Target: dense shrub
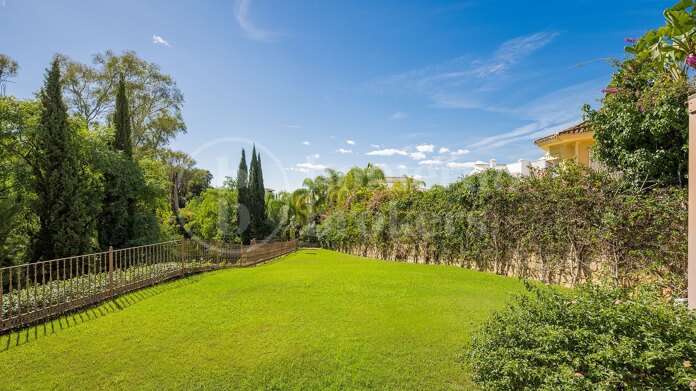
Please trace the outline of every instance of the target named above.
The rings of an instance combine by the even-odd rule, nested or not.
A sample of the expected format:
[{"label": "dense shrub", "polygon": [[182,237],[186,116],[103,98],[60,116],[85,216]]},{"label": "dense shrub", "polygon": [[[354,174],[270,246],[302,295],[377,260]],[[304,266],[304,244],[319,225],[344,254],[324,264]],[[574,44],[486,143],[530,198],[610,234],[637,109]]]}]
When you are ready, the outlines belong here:
[{"label": "dense shrub", "polygon": [[676,305],[648,289],[613,289],[595,286],[583,286],[571,293],[527,283],[528,294],[517,295],[507,308],[495,314],[474,337],[463,359],[464,363],[472,367],[475,380],[486,389],[501,390],[685,390],[693,389],[696,373],[691,363],[696,364],[696,316],[681,305]]},{"label": "dense shrub", "polygon": [[516,178],[505,172],[491,170],[468,176],[446,187],[405,193],[376,189],[365,201],[355,202],[348,208],[338,208],[330,212],[315,229],[321,246],[342,251],[400,261],[456,265],[572,286],[583,281],[600,281],[616,286],[631,286],[647,279],[657,282],[677,295],[685,294],[686,258],[686,192],[675,188],[637,189],[626,181],[572,162],[565,163],[528,177]]}]

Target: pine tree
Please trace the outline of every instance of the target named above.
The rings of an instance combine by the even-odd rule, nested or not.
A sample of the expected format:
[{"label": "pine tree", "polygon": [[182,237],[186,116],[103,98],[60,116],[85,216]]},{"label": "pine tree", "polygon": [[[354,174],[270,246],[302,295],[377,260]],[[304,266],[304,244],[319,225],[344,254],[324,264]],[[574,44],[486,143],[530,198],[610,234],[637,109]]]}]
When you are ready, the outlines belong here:
[{"label": "pine tree", "polygon": [[248,243],[251,237],[251,232],[249,224],[249,216],[251,212],[250,208],[248,195],[249,191],[248,186],[248,171],[244,149],[242,149],[242,154],[237,173],[237,178],[236,182],[238,202],[237,214],[238,234],[240,235],[242,243]]},{"label": "pine tree", "polygon": [[110,246],[121,248],[126,246],[129,240],[133,239],[133,220],[135,208],[135,200],[132,194],[132,174],[134,168],[132,158],[132,136],[129,109],[124,80],[121,76],[118,87],[116,98],[116,109],[113,116],[113,122],[115,129],[115,135],[111,145],[112,149],[117,153],[114,160],[107,170],[104,175],[105,188],[102,206],[102,211],[98,223],[98,240],[101,248],[106,249]]},{"label": "pine tree", "polygon": [[34,188],[36,195],[35,210],[39,219],[39,227],[32,244],[32,252],[33,260],[47,260],[86,253],[90,250],[93,216],[91,216],[80,164],[79,145],[76,139],[75,129],[69,124],[66,106],[62,99],[59,61],[56,57],[47,73],[41,96],[42,111],[36,133],[31,157],[34,176]]}]

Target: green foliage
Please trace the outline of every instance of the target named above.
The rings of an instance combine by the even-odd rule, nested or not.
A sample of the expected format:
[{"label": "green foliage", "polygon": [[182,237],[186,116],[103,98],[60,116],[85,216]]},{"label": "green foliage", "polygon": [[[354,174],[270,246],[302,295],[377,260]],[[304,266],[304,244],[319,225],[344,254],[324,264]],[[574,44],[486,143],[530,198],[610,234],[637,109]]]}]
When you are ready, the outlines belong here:
[{"label": "green foliage", "polygon": [[34,190],[37,196],[35,210],[39,218],[39,227],[33,245],[32,260],[53,259],[86,253],[93,248],[92,234],[95,212],[85,185],[86,181],[75,128],[69,121],[66,107],[62,99],[59,62],[56,58],[47,74],[45,86],[41,94],[42,111],[38,127],[33,141],[36,148],[32,153],[31,159],[34,176]]},{"label": "green foliage", "polygon": [[100,249],[106,249],[110,246],[117,248],[123,248],[133,237],[133,218],[136,199],[135,194],[142,185],[142,176],[132,158],[132,138],[127,96],[123,79],[120,78],[116,100],[116,110],[113,117],[115,128],[115,135],[110,145],[114,153],[104,171],[104,194],[101,213],[98,220],[98,241]]},{"label": "green foliage", "polygon": [[588,390],[592,389],[641,390],[649,389],[672,390],[688,390],[690,382],[696,379],[696,370],[690,365],[696,354],[696,316],[681,305],[676,305],[648,289],[613,289],[595,286],[582,286],[572,292],[561,291],[555,288],[541,287],[527,283],[528,294],[519,294],[507,308],[495,314],[475,336],[467,351],[465,362],[471,366],[475,380],[486,389],[497,390]]},{"label": "green foliage", "polygon": [[648,32],[631,46],[626,47],[627,52],[645,60],[649,59],[660,64],[655,69],[659,71],[663,70],[674,80],[683,82],[687,80],[689,68],[694,66],[687,63],[687,58],[696,54],[696,0],[680,0],[673,6],[664,11],[665,25],[657,29]]},{"label": "green foliage", "polygon": [[139,155],[151,154],[158,151],[178,134],[187,131],[181,112],[181,107],[184,101],[183,95],[170,75],[164,74],[158,65],[139,58],[134,51],[126,51],[117,55],[110,50],[93,56],[93,65],[83,64],[65,57],[61,59],[64,71],[63,86],[69,109],[84,122],[84,126],[91,129],[95,123],[104,122],[104,117],[109,114],[115,104],[119,78],[123,78],[129,100],[133,144]]},{"label": "green foliage", "polygon": [[571,285],[588,280],[605,282],[617,286],[630,286],[645,278],[654,279],[677,295],[685,294],[686,222],[686,193],[682,190],[666,188],[643,190],[633,188],[625,181],[569,161],[532,176],[516,178],[502,171],[490,170],[466,177],[446,187],[422,191],[405,192],[379,188],[357,190],[350,208],[336,208],[327,212],[315,230],[323,247],[364,255],[377,255],[382,258],[402,261],[451,264],[556,283]]},{"label": "green foliage", "polygon": [[198,197],[194,199],[182,210],[181,214],[187,221],[186,228],[200,238],[207,240],[221,240],[227,242],[234,242],[237,237],[237,222],[236,218],[237,204],[237,194],[236,190],[222,187],[223,188],[210,188],[206,190]]},{"label": "green foliage", "polygon": [[619,64],[606,95],[602,100],[602,107],[596,111],[585,105],[584,110],[594,134],[595,141],[594,156],[611,170],[622,172],[627,178],[639,186],[645,183],[649,184],[686,186],[686,176],[688,169],[688,112],[684,102],[688,101],[689,84],[682,80],[674,80],[666,76],[653,76],[654,62],[638,59],[632,59]]}]

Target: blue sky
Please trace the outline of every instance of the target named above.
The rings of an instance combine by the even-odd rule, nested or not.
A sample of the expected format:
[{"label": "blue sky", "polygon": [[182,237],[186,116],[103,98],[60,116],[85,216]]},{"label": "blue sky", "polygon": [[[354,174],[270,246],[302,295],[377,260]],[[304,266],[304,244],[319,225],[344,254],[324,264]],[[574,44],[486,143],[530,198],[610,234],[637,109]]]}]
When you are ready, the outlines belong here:
[{"label": "blue sky", "polygon": [[94,52],[132,50],[173,76],[186,97],[183,113],[189,130],[170,146],[192,154],[200,166],[213,172],[217,185],[228,175],[235,175],[240,149],[254,141],[261,152],[267,186],[280,190],[300,187],[303,177],[318,175],[325,166],[341,170],[370,162],[381,165],[389,175],[418,175],[429,185],[450,182],[470,172],[472,162],[494,158],[501,162],[538,158],[542,153],[531,141],[580,121],[582,103],[595,103],[611,74],[611,66],[601,58],[622,58],[625,37],[636,37],[662,24],[662,13],[673,1],[626,0],[506,1],[382,1],[370,0],[334,1],[250,0],[222,1],[126,0],[114,1],[60,0],[0,0],[0,51],[19,61],[22,69],[7,93],[27,98],[42,86],[43,73],[55,52],[86,63]]}]

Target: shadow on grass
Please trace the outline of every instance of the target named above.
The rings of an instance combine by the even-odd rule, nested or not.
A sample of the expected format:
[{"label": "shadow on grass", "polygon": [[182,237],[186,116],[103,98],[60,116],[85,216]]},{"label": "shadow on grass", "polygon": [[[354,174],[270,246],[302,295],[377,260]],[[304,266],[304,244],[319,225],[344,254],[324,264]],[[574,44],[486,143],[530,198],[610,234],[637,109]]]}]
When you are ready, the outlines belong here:
[{"label": "shadow on grass", "polygon": [[203,274],[195,274],[189,276],[161,284],[141,289],[92,306],[59,317],[49,321],[5,334],[0,336],[0,353],[48,335],[56,334],[92,320],[120,311],[149,298],[165,292],[198,282],[203,278]]}]

